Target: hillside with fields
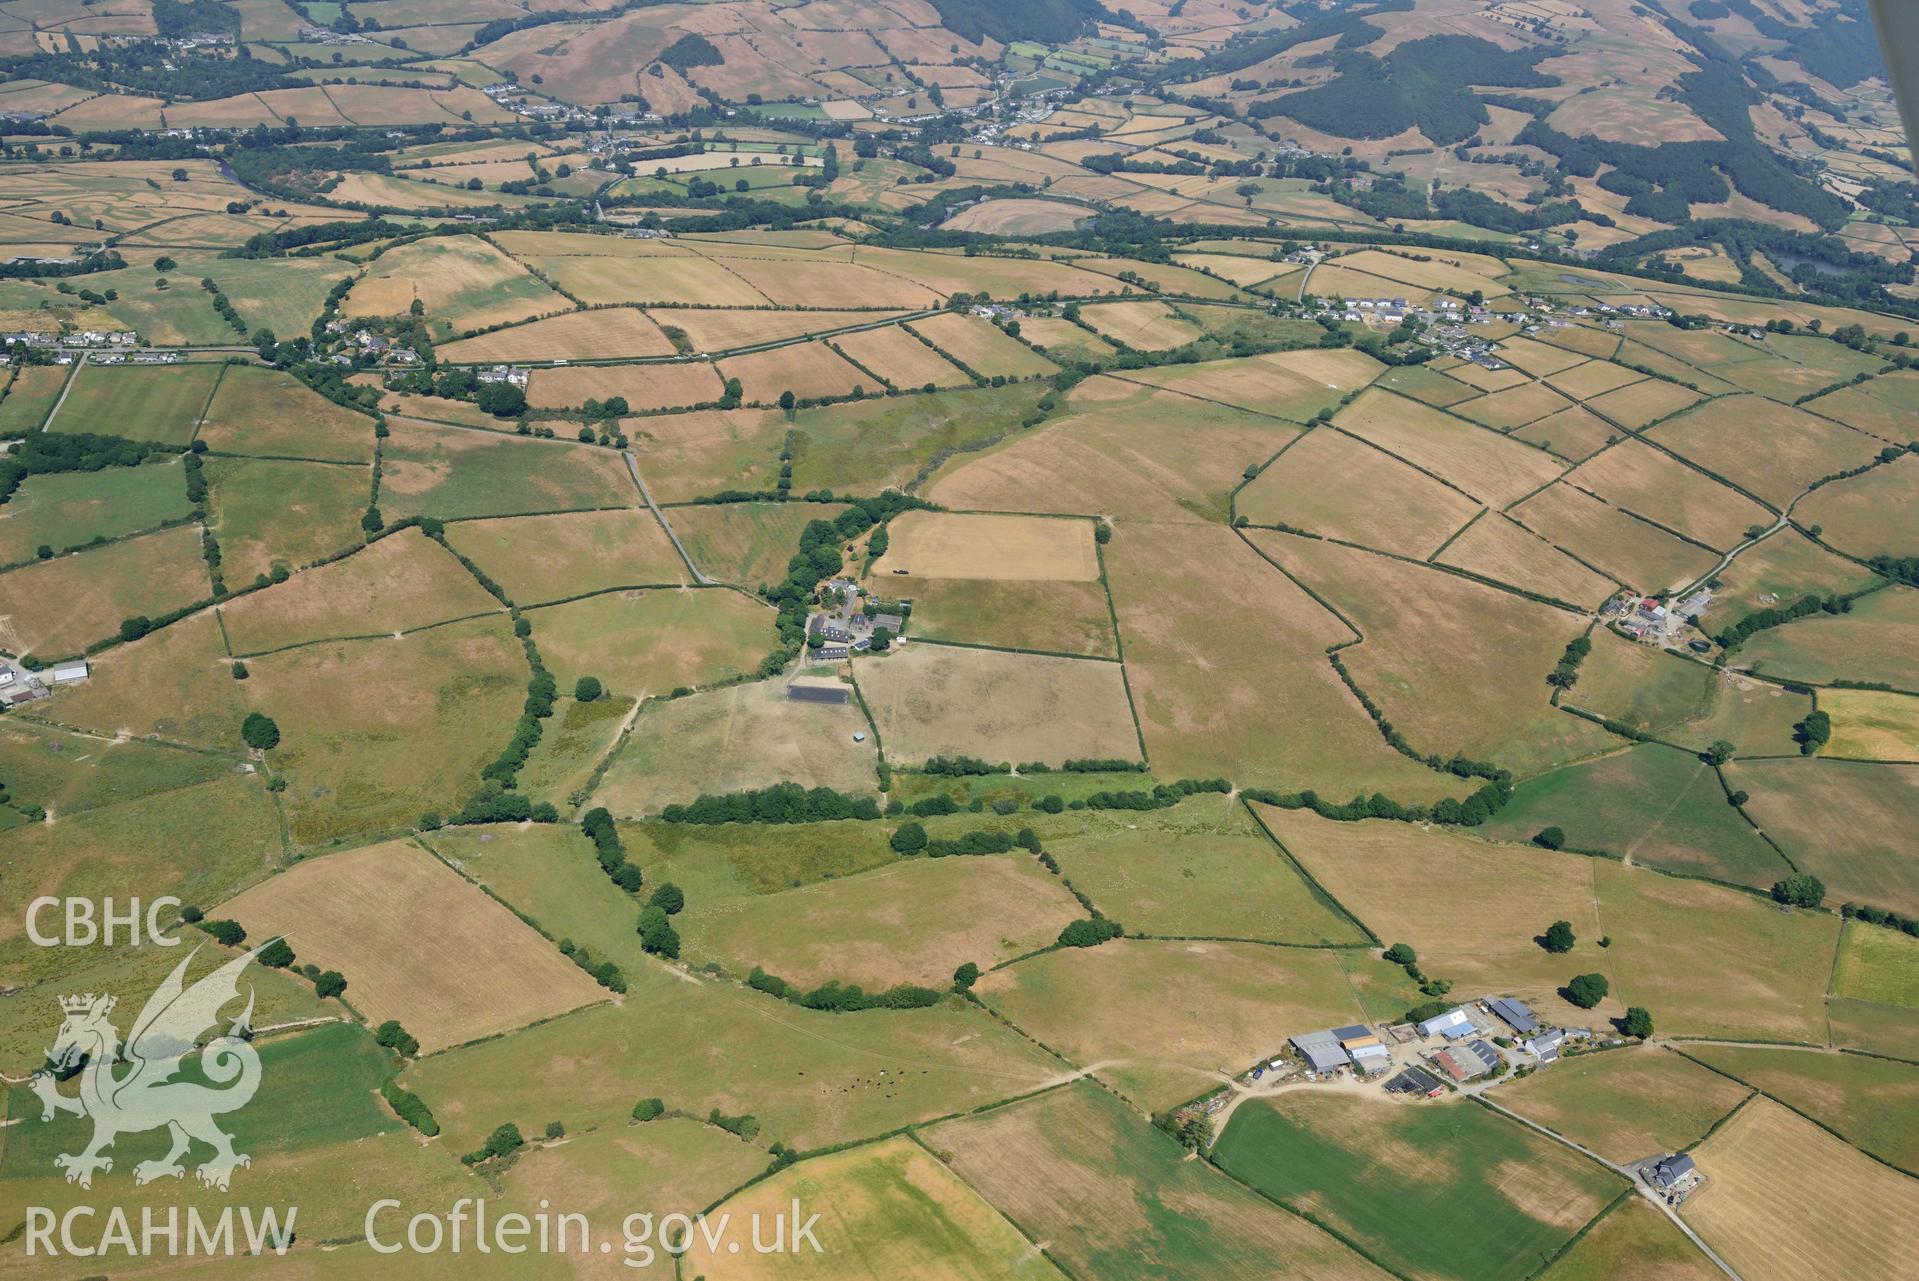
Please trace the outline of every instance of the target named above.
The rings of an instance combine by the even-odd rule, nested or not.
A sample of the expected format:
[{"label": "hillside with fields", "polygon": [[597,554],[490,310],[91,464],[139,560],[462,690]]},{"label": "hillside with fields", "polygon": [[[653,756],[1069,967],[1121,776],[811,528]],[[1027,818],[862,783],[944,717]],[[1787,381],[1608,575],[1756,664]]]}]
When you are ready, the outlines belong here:
[{"label": "hillside with fields", "polygon": [[[107,8],[0,1],[0,1254],[8,1277],[633,1275],[676,1281],[1089,1281],[1093,1278],[1493,1279],[1913,1277],[1919,1228],[1919,358],[1912,164],[1864,6],[1851,0],[1449,0],[560,4],[535,11],[485,0],[142,0]],[[206,1222],[271,1208],[278,1224],[232,1262],[102,1235],[109,1217]]]}]

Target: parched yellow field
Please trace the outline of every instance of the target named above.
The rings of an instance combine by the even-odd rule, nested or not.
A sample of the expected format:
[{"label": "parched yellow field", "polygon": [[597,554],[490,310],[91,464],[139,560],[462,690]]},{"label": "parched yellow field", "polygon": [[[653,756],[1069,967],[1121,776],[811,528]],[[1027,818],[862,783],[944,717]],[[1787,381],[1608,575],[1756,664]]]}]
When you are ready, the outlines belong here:
[{"label": "parched yellow field", "polygon": [[1562,473],[1563,465],[1544,451],[1525,445],[1494,431],[1476,427],[1412,400],[1371,389],[1334,417],[1336,425],[1439,477],[1490,506],[1503,507],[1550,483]]},{"label": "parched yellow field", "polygon": [[1083,308],[1081,314],[1083,320],[1108,337],[1140,350],[1158,351],[1180,346],[1200,336],[1197,328],[1174,314],[1167,304],[1157,301],[1103,303]]},{"label": "parched yellow field", "polygon": [[1350,349],[1310,349],[1198,363],[1126,371],[1121,377],[1133,382],[1180,392],[1256,412],[1304,423],[1321,410],[1335,407],[1343,395],[1369,383],[1382,372],[1382,366],[1364,354]]},{"label": "parched yellow field", "polygon": [[683,583],[687,570],[655,517],[646,510],[609,510],[456,522],[445,529],[449,544],[481,567],[516,605],[525,606],[618,587]]},{"label": "parched yellow field", "polygon": [[1438,563],[1449,564],[1489,578],[1577,605],[1596,607],[1616,590],[1617,584],[1499,512],[1489,512],[1447,545],[1437,558]]},{"label": "parched yellow field", "polygon": [[772,405],[788,390],[801,399],[847,395],[858,389],[876,393],[882,390],[872,378],[817,340],[724,359],[714,367],[722,378],[741,381],[745,401]]},{"label": "parched yellow field", "polygon": [[1763,1098],[1754,1100],[1699,1148],[1694,1157],[1706,1181],[1686,1202],[1682,1215],[1744,1277],[1757,1281],[1810,1281],[1844,1275],[1901,1275],[1919,1252],[1919,1183],[1884,1166],[1783,1107]]},{"label": "parched yellow field", "polygon": [[889,551],[874,564],[875,591],[886,592],[885,574],[901,573],[923,578],[985,579],[1013,581],[1096,581],[1100,574],[1091,521],[1027,516],[908,511],[889,523]]},{"label": "parched yellow field", "polygon": [[1017,378],[1049,375],[1057,369],[1053,363],[999,330],[987,321],[973,316],[949,312],[910,322],[911,330],[931,341],[944,352],[982,376]]},{"label": "parched yellow field", "polygon": [[1642,591],[1655,591],[1682,585],[1711,569],[1717,559],[1711,552],[1617,509],[1571,484],[1559,482],[1512,509],[1513,516],[1528,529],[1594,567]]},{"label": "parched yellow field", "polygon": [[723,380],[713,364],[701,360],[637,365],[580,366],[538,369],[531,372],[527,391],[529,403],[538,408],[572,408],[583,406],[587,400],[606,401],[616,396],[624,398],[635,413],[717,402],[724,392]]},{"label": "parched yellow field", "polygon": [[437,322],[449,333],[525,319],[542,314],[572,310],[573,305],[489,243],[477,237],[430,238],[400,247],[376,259],[347,296],[342,308],[347,316],[405,315],[415,298],[423,303],[429,322]]},{"label": "parched yellow field", "polygon": [[451,362],[497,362],[663,356],[674,354],[673,345],[647,313],[631,308],[605,308],[557,316],[492,332],[439,347],[436,354],[440,360]]},{"label": "parched yellow field", "polygon": [[1627,428],[1637,430],[1698,402],[1701,398],[1699,393],[1675,383],[1654,379],[1647,380],[1589,398],[1586,402],[1588,407]]},{"label": "parched yellow field", "polygon": [[1285,451],[1236,496],[1236,513],[1259,525],[1282,524],[1407,556],[1428,557],[1481,510],[1474,500],[1361,440],[1330,428],[1314,429]]},{"label": "parched yellow field", "polygon": [[900,326],[886,327],[843,334],[830,340],[830,345],[843,355],[882,378],[895,387],[908,390],[930,386],[940,388],[970,385],[973,381],[968,375]]},{"label": "parched yellow field", "polygon": [[1497,282],[1509,271],[1506,264],[1495,258],[1446,250],[1423,252],[1417,258],[1405,252],[1368,249],[1338,257],[1338,265],[1406,284],[1466,294],[1478,290],[1488,298],[1504,297],[1511,290]]},{"label": "parched yellow field", "polygon": [[1649,438],[1782,509],[1815,481],[1874,461],[1885,442],[1850,428],[1755,396],[1720,398],[1679,415],[1648,432]]},{"label": "parched yellow field", "polygon": [[374,1024],[394,1017],[430,1051],[516,1028],[598,1000],[608,994],[550,944],[486,894],[410,841],[398,841],[310,860],[247,891],[218,909],[247,928],[250,944],[284,935],[301,961],[341,971],[349,980],[352,1001]]},{"label": "parched yellow field", "polygon": [[900,653],[859,660],[856,677],[892,761],[917,762],[932,756],[961,754],[1012,763],[1040,761],[1056,766],[1069,758],[1139,759],[1140,749],[1119,663],[920,644]]},{"label": "parched yellow field", "polygon": [[755,309],[685,308],[658,309],[654,314],[659,323],[680,328],[687,333],[697,352],[718,352],[872,323],[903,314],[892,310],[774,310],[761,307]]},{"label": "parched yellow field", "polygon": [[1877,691],[1831,689],[1819,691],[1819,707],[1832,718],[1832,737],[1821,753],[1832,756],[1891,761],[1919,761],[1919,699],[1907,694]]},{"label": "parched yellow field", "polygon": [[211,589],[196,527],[182,526],[27,565],[0,575],[0,646],[16,656],[35,652],[48,658],[73,654],[116,634],[122,620],[139,615],[157,616],[209,597]]}]

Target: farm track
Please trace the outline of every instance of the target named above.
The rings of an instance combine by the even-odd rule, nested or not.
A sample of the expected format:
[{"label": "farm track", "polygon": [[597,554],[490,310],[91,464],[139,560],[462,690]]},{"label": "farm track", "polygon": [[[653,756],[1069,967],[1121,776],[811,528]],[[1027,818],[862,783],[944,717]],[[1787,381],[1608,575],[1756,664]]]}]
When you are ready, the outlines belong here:
[{"label": "farm track", "polygon": [[694,563],[674,529],[652,497],[639,471],[636,461],[630,452],[622,451],[622,456],[629,472],[645,503],[669,538],[678,553],[699,586],[719,586],[719,581],[709,577]]}]

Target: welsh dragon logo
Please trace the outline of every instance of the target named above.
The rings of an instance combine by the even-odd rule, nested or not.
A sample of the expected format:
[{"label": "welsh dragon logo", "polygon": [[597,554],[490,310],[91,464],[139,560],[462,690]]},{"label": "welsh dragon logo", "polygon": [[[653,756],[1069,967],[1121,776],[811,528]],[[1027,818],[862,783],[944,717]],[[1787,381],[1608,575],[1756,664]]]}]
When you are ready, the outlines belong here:
[{"label": "welsh dragon logo", "polygon": [[[250,988],[245,1009],[202,1048],[196,1044],[201,1033],[219,1024],[221,1009],[239,997],[239,974],[258,953],[257,947],[188,986],[183,979],[196,951],[180,962],[145,1002],[123,1046],[109,1017],[117,1001],[114,996],[90,994],[60,998],[64,1019],[53,1047],[47,1052],[48,1070],[34,1074],[31,1087],[41,1100],[43,1123],[63,1112],[92,1118],[93,1137],[81,1152],[54,1157],[69,1182],[90,1189],[95,1171],[111,1172],[113,1161],[104,1153],[120,1135],[167,1128],[172,1146],[163,1158],[140,1162],[133,1171],[137,1185],[185,1174],[181,1161],[195,1139],[214,1148],[214,1156],[195,1170],[201,1185],[226,1190],[235,1167],[251,1165],[213,1118],[245,1107],[259,1087],[260,1057],[246,1038],[254,1003]],[[58,1083],[80,1066],[78,1095],[61,1094]],[[188,1060],[198,1053],[201,1080],[179,1079]]]}]

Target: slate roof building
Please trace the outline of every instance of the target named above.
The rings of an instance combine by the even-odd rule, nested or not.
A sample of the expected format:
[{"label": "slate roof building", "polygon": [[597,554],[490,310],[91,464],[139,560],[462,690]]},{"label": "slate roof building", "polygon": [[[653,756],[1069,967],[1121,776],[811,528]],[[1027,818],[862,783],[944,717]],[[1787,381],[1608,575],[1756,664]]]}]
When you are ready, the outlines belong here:
[{"label": "slate roof building", "polygon": [[1487,1004],[1491,1011],[1513,1028],[1515,1032],[1523,1036],[1529,1036],[1541,1030],[1541,1025],[1527,1006],[1515,999],[1504,997],[1488,998]]}]

